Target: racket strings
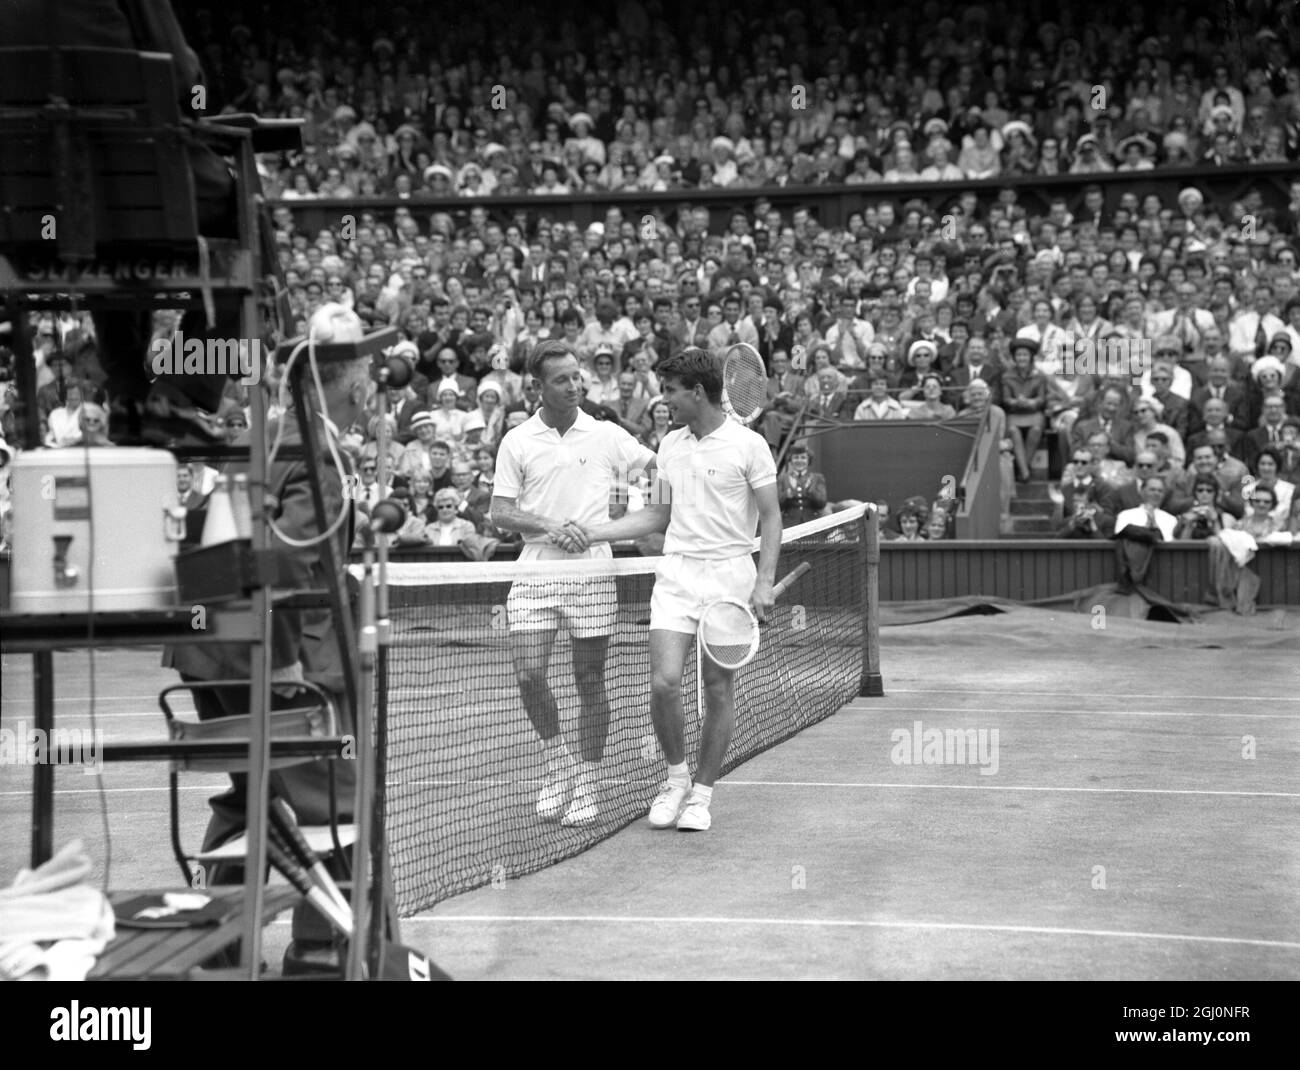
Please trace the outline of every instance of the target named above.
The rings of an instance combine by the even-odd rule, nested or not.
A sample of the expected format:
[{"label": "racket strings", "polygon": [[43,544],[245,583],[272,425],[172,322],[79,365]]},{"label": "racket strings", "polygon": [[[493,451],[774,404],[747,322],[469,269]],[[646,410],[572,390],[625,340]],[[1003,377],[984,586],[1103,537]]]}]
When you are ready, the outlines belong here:
[{"label": "racket strings", "polygon": [[739,667],[751,656],[759,641],[759,634],[756,620],[744,607],[728,602],[714,604],[704,615],[699,625],[699,641],[710,659],[722,667]]},{"label": "racket strings", "polygon": [[767,387],[766,371],[760,357],[749,346],[735,348],[727,359],[724,369],[724,386],[727,402],[734,413],[744,421],[753,415],[766,403]]}]

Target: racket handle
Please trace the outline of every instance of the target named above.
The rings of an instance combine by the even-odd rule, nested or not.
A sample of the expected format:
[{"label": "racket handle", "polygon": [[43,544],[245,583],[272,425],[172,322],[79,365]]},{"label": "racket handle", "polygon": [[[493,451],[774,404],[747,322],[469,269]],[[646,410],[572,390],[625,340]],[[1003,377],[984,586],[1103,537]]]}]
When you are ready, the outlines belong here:
[{"label": "racket handle", "polygon": [[806,573],[810,570],[811,566],[810,562],[804,562],[793,570],[773,587],[774,598],[779,599]]}]

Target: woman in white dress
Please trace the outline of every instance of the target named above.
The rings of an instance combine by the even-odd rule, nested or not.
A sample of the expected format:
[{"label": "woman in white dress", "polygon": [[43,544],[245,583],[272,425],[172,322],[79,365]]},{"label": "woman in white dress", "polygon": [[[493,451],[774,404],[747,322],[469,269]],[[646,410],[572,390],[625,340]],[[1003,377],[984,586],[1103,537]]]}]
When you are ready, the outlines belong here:
[{"label": "woman in white dress", "polygon": [[1035,361],[1040,371],[1049,374],[1059,371],[1062,366],[1061,359],[1063,349],[1067,340],[1067,333],[1064,328],[1052,322],[1054,311],[1050,301],[1042,298],[1034,302],[1032,309],[1032,322],[1018,330],[1015,337],[1019,339],[1028,339],[1037,343],[1038,347]]}]

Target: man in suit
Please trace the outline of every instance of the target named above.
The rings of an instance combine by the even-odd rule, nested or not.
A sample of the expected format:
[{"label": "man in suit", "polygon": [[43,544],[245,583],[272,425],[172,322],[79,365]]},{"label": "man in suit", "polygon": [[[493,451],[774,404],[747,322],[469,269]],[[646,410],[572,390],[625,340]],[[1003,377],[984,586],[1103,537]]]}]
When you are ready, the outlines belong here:
[{"label": "man in suit", "polygon": [[[272,616],[269,649],[277,701],[301,704],[299,681],[316,683],[332,698],[340,718],[339,733],[353,733],[354,725],[334,619],[328,607],[277,611]],[[327,525],[345,506],[342,481],[322,441],[320,458],[314,461],[277,459],[268,472],[268,499],[277,529],[293,539],[309,539],[320,532],[307,463],[317,463]],[[360,418],[374,390],[369,358],[324,364],[320,369],[326,419],[322,434],[338,439],[338,428],[350,426]],[[180,644],[165,651],[164,663],[176,669],[187,682],[249,679],[251,671],[249,643]],[[302,825],[323,825],[330,821],[329,766],[314,760],[271,773],[272,793],[286,800]],[[282,546],[279,586],[291,589],[323,589],[335,582],[324,543],[305,546]],[[303,962],[332,967],[330,934],[312,908],[303,906],[294,911],[293,942],[286,954],[286,969],[303,972]],[[213,812],[203,844],[205,849],[216,847],[244,830],[247,777],[233,773],[231,790],[210,800]],[[248,687],[194,692],[195,709],[202,720],[249,713]],[[349,823],[355,791],[355,761],[333,761],[339,821]],[[331,536],[335,568],[346,562],[351,533],[346,522]],[[282,445],[302,444],[297,422],[291,419],[284,429]],[[268,429],[268,441],[276,441],[275,427]]]},{"label": "man in suit", "polygon": [[1283,445],[1283,430],[1287,415],[1283,395],[1279,392],[1263,399],[1260,426],[1246,433],[1242,445],[1247,465],[1253,469],[1260,452],[1267,447],[1281,449]]},{"label": "man in suit", "polygon": [[1197,480],[1207,477],[1214,479],[1219,489],[1214,505],[1219,509],[1240,520],[1245,514],[1245,506],[1240,495],[1242,483],[1233,477],[1236,472],[1223,466],[1212,445],[1205,443],[1194,448],[1191,453],[1191,465],[1173,478],[1174,494],[1171,498],[1169,511],[1175,515],[1181,516],[1192,504],[1194,496],[1194,486]]},{"label": "man in suit", "polygon": [[1204,401],[1202,428],[1188,437],[1186,444],[1189,452],[1208,442],[1209,430],[1220,429],[1225,433],[1229,453],[1240,459],[1243,455],[1244,432],[1228,425],[1229,416],[1228,403],[1216,397],[1211,397]]},{"label": "man in suit", "polygon": [[785,351],[777,350],[771,360],[771,371],[767,385],[767,407],[757,426],[771,447],[778,448],[794,424],[804,397],[804,375],[791,370],[789,356]]},{"label": "man in suit", "polygon": [[648,408],[649,398],[637,390],[638,383],[636,375],[633,371],[627,370],[618,375],[618,395],[605,404],[616,414],[619,424],[632,435],[638,437],[648,428]]},{"label": "man in suit", "polygon": [[[430,380],[430,391],[436,389],[437,384],[448,378],[453,379],[461,390],[462,408],[472,407],[478,389],[478,381],[471,376],[462,373],[460,356],[454,347],[447,345],[438,351],[436,361],[437,375]],[[438,406],[438,398],[435,396],[427,396],[419,409]]]},{"label": "man in suit", "polygon": [[1113,533],[1114,517],[1107,507],[1110,488],[1098,474],[1091,450],[1085,448],[1073,451],[1071,462],[1071,479],[1062,481],[1063,509],[1063,522],[1057,533],[1059,538],[1082,539],[1108,539]]},{"label": "man in suit", "polygon": [[1191,394],[1181,396],[1173,391],[1172,386],[1176,374],[1174,366],[1159,360],[1151,370],[1149,382],[1151,396],[1161,403],[1161,421],[1177,431],[1181,439],[1186,440],[1188,434],[1189,412],[1190,404],[1186,397]]},{"label": "man in suit", "polygon": [[538,384],[530,376],[525,376],[523,384],[523,396],[522,400],[507,406],[504,411],[507,422],[514,413],[521,413],[526,418],[531,417],[540,406],[541,402]]},{"label": "man in suit", "polygon": [[1158,503],[1161,508],[1167,509],[1175,494],[1174,488],[1165,477],[1156,474],[1160,464],[1158,455],[1153,450],[1141,450],[1134,460],[1135,481],[1112,487],[1105,499],[1105,507],[1117,518],[1124,510],[1140,507],[1146,500],[1144,487],[1153,480],[1159,481],[1162,488],[1162,495]]},{"label": "man in suit", "polygon": [[981,379],[988,385],[990,394],[990,404],[1000,406],[1002,399],[1002,371],[989,357],[987,343],[983,337],[975,336],[968,341],[962,361],[954,367],[951,375],[953,388],[961,393],[975,379]]},{"label": "man in suit", "polygon": [[723,321],[711,330],[707,337],[707,349],[716,361],[722,359],[730,346],[739,343],[746,343],[757,349],[759,341],[758,333],[752,323],[741,319],[742,301],[738,292],[731,292],[726,294],[722,301]]},{"label": "man in suit", "polygon": [[710,324],[703,313],[701,297],[697,291],[690,291],[683,295],[679,319],[670,329],[673,339],[676,352],[692,347],[707,348]]},{"label": "man in suit", "polygon": [[1193,432],[1203,430],[1206,422],[1204,412],[1206,402],[1211,399],[1223,400],[1226,408],[1227,422],[1242,430],[1246,427],[1248,400],[1244,388],[1231,380],[1231,363],[1226,357],[1215,357],[1207,363],[1207,384],[1193,390],[1190,400],[1189,421],[1189,430]]},{"label": "man in suit", "polygon": [[402,388],[389,388],[389,411],[395,419],[396,428],[393,439],[404,446],[408,444],[416,437],[411,427],[411,422],[417,413],[426,409],[425,403],[418,397],[415,389],[409,384]]},{"label": "man in suit", "polygon": [[817,375],[818,390],[807,410],[809,414],[833,420],[853,418],[853,409],[857,408],[849,399],[847,391],[842,385],[842,375],[833,367],[825,367]]},{"label": "man in suit", "polygon": [[1103,430],[1107,435],[1110,443],[1107,456],[1128,463],[1133,462],[1134,450],[1131,441],[1133,429],[1132,424],[1118,415],[1124,399],[1121,391],[1114,387],[1108,387],[1103,392],[1099,402],[1097,416],[1076,421],[1071,430],[1070,435],[1074,450],[1085,446],[1093,434]]}]

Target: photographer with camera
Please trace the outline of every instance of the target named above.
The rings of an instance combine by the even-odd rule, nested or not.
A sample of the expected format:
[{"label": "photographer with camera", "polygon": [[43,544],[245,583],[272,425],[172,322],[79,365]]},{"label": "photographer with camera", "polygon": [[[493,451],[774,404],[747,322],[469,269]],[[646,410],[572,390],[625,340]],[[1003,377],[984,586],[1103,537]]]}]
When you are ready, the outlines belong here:
[{"label": "photographer with camera", "polygon": [[1211,476],[1198,476],[1192,486],[1193,503],[1180,517],[1174,536],[1175,540],[1205,540],[1223,531],[1223,516],[1216,504],[1220,491],[1217,481]]}]

